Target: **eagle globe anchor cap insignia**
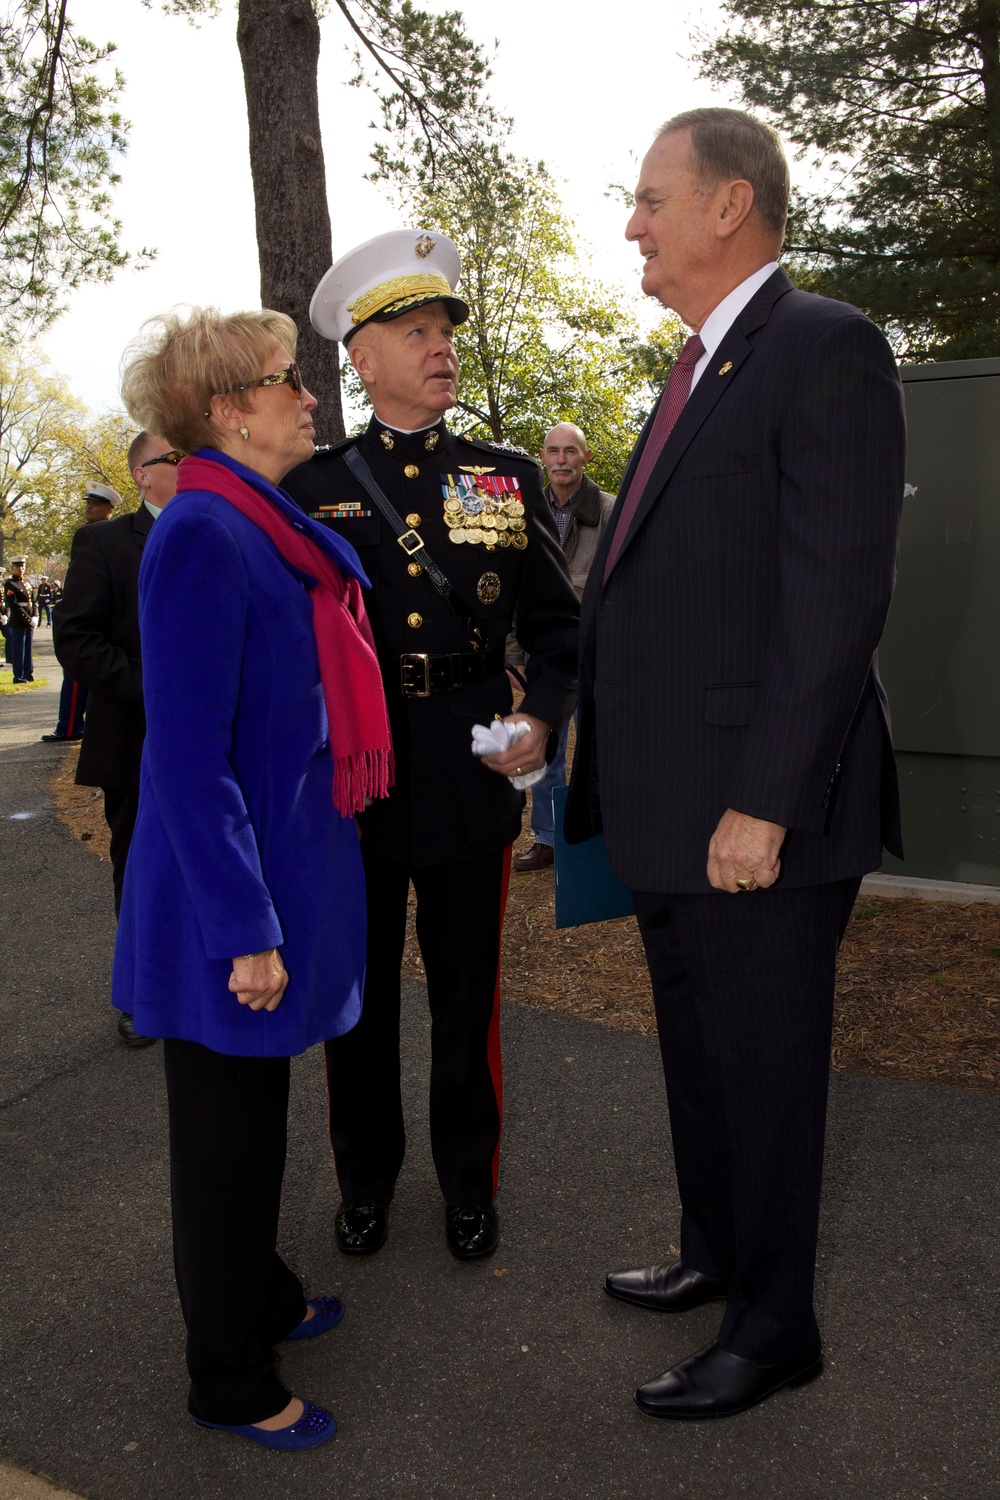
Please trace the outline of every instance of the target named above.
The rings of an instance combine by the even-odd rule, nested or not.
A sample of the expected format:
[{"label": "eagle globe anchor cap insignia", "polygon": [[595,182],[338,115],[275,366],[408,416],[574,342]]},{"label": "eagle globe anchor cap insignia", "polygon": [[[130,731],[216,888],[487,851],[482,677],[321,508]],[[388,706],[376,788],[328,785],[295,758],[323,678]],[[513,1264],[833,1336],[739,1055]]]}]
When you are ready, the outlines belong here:
[{"label": "eagle globe anchor cap insignia", "polygon": [[370,321],[388,321],[434,300],[443,302],[454,325],[465,322],[470,314],[467,303],[455,293],[461,270],[460,256],[454,243],[445,235],[420,229],[404,229],[380,235],[359,245],[340,258],[322,278],[312,298],[309,311],[311,324],[321,336],[346,343],[359,328]]}]

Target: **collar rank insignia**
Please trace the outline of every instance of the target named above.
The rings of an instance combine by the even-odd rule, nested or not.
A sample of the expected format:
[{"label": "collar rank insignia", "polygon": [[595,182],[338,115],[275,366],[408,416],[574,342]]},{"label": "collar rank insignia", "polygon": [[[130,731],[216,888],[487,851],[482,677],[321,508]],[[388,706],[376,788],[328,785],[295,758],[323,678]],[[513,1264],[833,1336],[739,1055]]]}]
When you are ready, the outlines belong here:
[{"label": "collar rank insignia", "polygon": [[719,376],[723,376],[729,373],[733,367],[732,361],[726,361],[718,372]]}]

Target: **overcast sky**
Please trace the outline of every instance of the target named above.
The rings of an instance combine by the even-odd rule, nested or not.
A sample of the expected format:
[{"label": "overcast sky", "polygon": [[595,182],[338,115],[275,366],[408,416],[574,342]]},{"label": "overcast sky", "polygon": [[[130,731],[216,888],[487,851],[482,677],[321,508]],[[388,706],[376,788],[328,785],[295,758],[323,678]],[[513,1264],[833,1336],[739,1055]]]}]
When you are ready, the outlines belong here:
[{"label": "overcast sky", "polygon": [[[115,61],[127,80],[122,110],[133,126],[114,201],[127,248],[157,247],[157,260],[147,271],[122,271],[110,285],[83,288],[73,296],[69,310],[41,342],[53,365],[95,413],[119,405],[117,375],[120,354],[145,318],[179,303],[211,303],[227,311],[260,303],[242,76],[235,37],[235,3],[196,28],[133,0],[71,0],[78,30],[95,42],[116,41]],[[632,289],[640,306],[638,252],[623,240],[625,209],[604,194],[608,181],[634,181],[636,166],[658,124],[672,113],[704,103],[736,103],[696,79],[691,28],[717,29],[720,15],[714,1],[653,5],[647,0],[566,4],[556,0],[469,0],[462,7],[469,33],[488,48],[498,41],[491,95],[498,108],[516,119],[516,150],[545,162],[563,186],[563,201],[593,255],[594,273]],[[379,191],[363,181],[373,137],[367,125],[377,112],[372,95],[345,87],[351,70],[347,28],[334,8],[322,24],[320,95],[335,258],[357,242],[401,225]],[[453,9],[455,1],[422,0],[427,9]]]}]

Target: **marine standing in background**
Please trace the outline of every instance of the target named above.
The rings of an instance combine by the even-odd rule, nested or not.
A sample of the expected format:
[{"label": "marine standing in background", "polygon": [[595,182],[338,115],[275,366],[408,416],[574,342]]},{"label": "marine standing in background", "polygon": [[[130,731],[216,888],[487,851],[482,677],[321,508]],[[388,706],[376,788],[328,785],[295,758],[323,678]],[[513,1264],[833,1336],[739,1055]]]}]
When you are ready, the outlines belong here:
[{"label": "marine standing in background", "polygon": [[[400,975],[410,881],[417,897],[416,929],[425,966],[432,1023],[430,1117],[432,1152],[446,1207],[446,1243],[459,1260],[489,1255],[500,1240],[495,1206],[502,1113],[499,1013],[500,943],[512,844],[520,829],[524,796],[508,779],[543,767],[574,704],[578,605],[533,460],[510,450],[452,435],[442,417],[456,403],[458,370],[454,327],[468,318],[468,306],[453,294],[461,265],[452,241],[434,232],[408,230],[380,236],[343,257],[324,277],[311,303],[311,322],[323,336],[342,339],[375,410],[366,432],[326,449],[288,476],[285,486],[308,514],[340,532],[357,550],[373,588],[368,602],[390,711],[397,779],[389,797],[360,818],[368,897],[368,954],[362,1020],[352,1032],[327,1044],[331,1136],[343,1201],[336,1217],[336,1241],[344,1253],[372,1254],[387,1238],[387,1211],[405,1152],[399,1053]],[[511,716],[512,696],[505,668],[505,640],[516,610],[518,638],[530,657],[522,712],[530,732],[502,754],[480,761],[471,754],[471,727]],[[353,466],[360,457],[400,523],[389,520]]]},{"label": "marine standing in background", "polygon": [[43,622],[43,616],[50,629],[52,624],[51,608],[53,601],[53,589],[47,575],[42,575],[36,590],[35,602],[38,612],[39,628]]},{"label": "marine standing in background", "polygon": [[25,558],[12,558],[11,563],[11,574],[4,582],[4,598],[7,614],[7,639],[13,671],[13,684],[21,684],[33,681],[32,656],[32,592],[24,576]]}]

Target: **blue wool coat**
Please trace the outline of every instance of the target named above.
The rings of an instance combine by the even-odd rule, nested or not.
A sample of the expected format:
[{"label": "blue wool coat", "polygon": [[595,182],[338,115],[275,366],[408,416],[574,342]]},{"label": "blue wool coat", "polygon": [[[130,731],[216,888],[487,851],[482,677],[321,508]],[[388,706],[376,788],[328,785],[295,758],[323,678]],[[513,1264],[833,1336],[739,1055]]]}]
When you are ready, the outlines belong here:
[{"label": "blue wool coat", "polygon": [[[140,613],[147,734],[142,761],[139,809],[127,865],[113,976],[113,1004],[132,1014],[141,1034],[193,1040],[224,1054],[285,1057],[351,1029],[360,1016],[366,936],[364,883],[355,819],[341,818],[332,802],[333,764],[306,578],[284,561],[272,541],[228,501],[206,491],[178,493],[151,530],[140,572]],[[290,980],[277,1011],[252,1011],[227,990],[232,957],[278,946]],[[356,555],[346,542],[314,523],[259,475],[212,449],[197,455],[225,465],[267,497],[351,574],[368,586]]]}]

